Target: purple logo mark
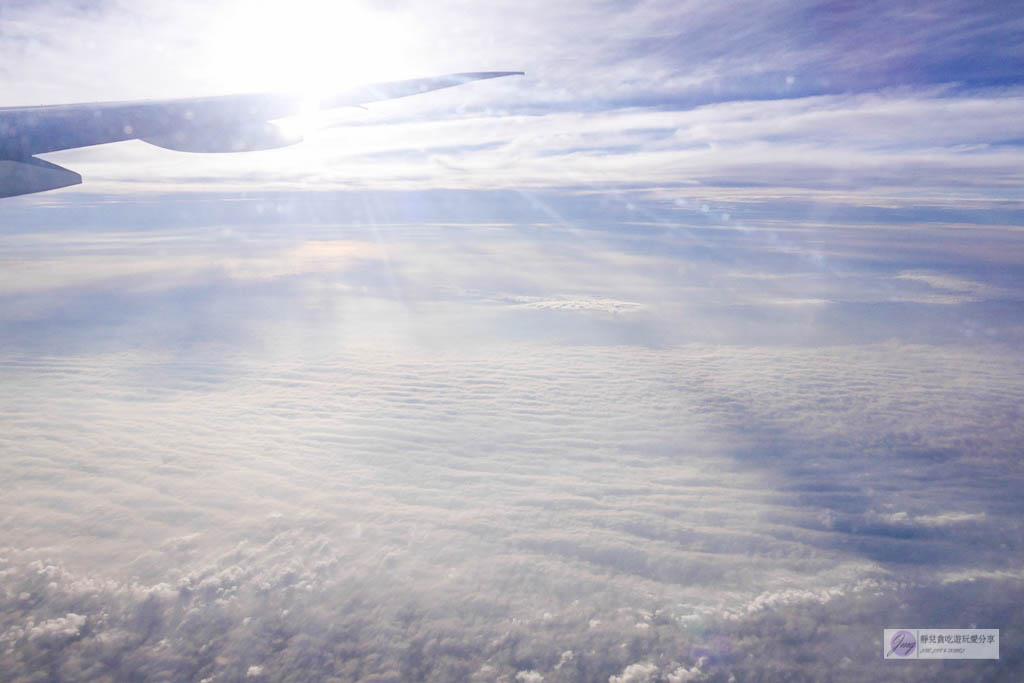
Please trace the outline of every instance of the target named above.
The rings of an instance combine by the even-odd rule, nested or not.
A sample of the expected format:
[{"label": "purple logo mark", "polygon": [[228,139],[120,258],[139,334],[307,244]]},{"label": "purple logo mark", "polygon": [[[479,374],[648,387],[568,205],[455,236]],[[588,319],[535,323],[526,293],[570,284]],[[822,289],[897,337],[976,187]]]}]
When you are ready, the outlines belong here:
[{"label": "purple logo mark", "polygon": [[900,630],[893,634],[890,641],[891,648],[889,652],[886,656],[888,657],[894,655],[901,657],[907,657],[914,653],[917,644],[916,639],[910,631],[904,630]]}]

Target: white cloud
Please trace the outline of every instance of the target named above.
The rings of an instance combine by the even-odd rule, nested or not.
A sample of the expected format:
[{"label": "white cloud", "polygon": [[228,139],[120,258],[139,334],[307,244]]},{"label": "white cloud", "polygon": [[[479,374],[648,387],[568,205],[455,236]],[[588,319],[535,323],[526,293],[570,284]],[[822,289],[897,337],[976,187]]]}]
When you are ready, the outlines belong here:
[{"label": "white cloud", "polygon": [[945,526],[968,522],[979,522],[985,520],[986,516],[984,512],[979,513],[959,512],[948,512],[935,515],[924,515],[916,517],[914,521],[930,526]]},{"label": "white cloud", "polygon": [[37,625],[32,626],[28,629],[27,636],[30,640],[39,639],[50,639],[73,638],[79,635],[87,620],[84,615],[69,613],[64,616],[47,620]]},{"label": "white cloud", "polygon": [[658,674],[658,667],[654,664],[647,662],[639,662],[630,665],[625,668],[620,675],[612,676],[608,679],[610,683],[654,683]]},{"label": "white cloud", "polygon": [[942,273],[916,272],[905,272],[898,275],[898,279],[911,282],[924,284],[931,290],[936,290],[942,294],[924,293],[915,295],[910,300],[948,304],[953,304],[990,299],[1015,299],[1020,297],[1020,293],[1008,289],[977,281]]},{"label": "white cloud", "polygon": [[[1002,486],[964,486],[964,471],[981,478],[1015,461],[1021,439],[1021,365],[1014,350],[897,343],[829,346],[574,344],[508,340],[508,329],[489,317],[510,303],[484,291],[448,302],[453,327],[437,332],[434,297],[370,312],[345,295],[318,299],[323,317],[303,318],[306,299],[285,295],[284,306],[242,306],[279,268],[272,259],[260,268],[238,267],[254,288],[239,296],[190,297],[181,317],[212,299],[217,318],[244,317],[248,335],[159,350],[160,333],[142,335],[142,347],[97,351],[104,327],[72,330],[88,341],[73,354],[8,353],[0,393],[0,478],[9,483],[0,510],[6,519],[0,657],[5,671],[29,671],[44,655],[65,672],[91,662],[100,676],[161,675],[168,679],[243,678],[253,665],[275,680],[300,667],[345,679],[376,675],[385,680],[509,679],[531,670],[549,680],[691,673],[664,642],[720,648],[699,638],[703,628],[747,629],[739,647],[791,655],[786,638],[804,638],[823,615],[861,609],[861,623],[875,623],[884,604],[937,604],[881,582],[890,561],[939,546],[914,573],[925,586],[955,571],[1015,561],[1016,549],[981,562],[974,549],[989,546],[1018,514],[1013,476]],[[53,652],[25,636],[24,625],[65,618],[71,612],[88,621]],[[546,262],[521,260],[537,270],[524,279],[545,302],[571,278]],[[116,331],[128,339],[165,314],[152,292]],[[916,519],[919,536],[903,539],[883,535],[907,520],[871,520],[872,509]],[[423,271],[398,267],[418,249],[407,245],[390,253],[397,273],[416,283],[437,283]],[[455,284],[469,284],[505,245],[476,246],[480,269],[466,268]],[[310,270],[316,290],[331,283],[313,249],[295,267]],[[424,247],[415,263],[445,270],[450,250]],[[488,336],[466,337],[459,326],[478,314],[493,328]],[[632,281],[597,257],[599,275],[614,288]],[[558,317],[579,328],[588,314],[544,311],[543,325]],[[415,333],[390,339],[370,333],[407,324]],[[879,598],[856,582],[878,576]],[[723,676],[742,665],[727,662],[708,667]],[[422,341],[423,329],[438,335],[436,345]],[[821,512],[832,513],[832,527],[816,521]],[[1015,580],[1000,573],[975,580]],[[630,265],[649,274],[652,262]]]},{"label": "white cloud", "polygon": [[[962,200],[1017,201],[1011,189],[1020,185],[1020,148],[1002,143],[1017,138],[1022,106],[1019,88],[983,88],[968,92],[909,72],[901,79],[903,60],[950,59],[955,66],[985,34],[989,53],[1002,51],[1000,34],[1012,25],[994,9],[966,24],[954,5],[941,5],[930,18],[888,7],[846,11],[850,21],[828,28],[832,41],[819,40],[817,15],[798,3],[775,4],[770,11],[754,3],[698,4],[655,2],[555,6],[501,2],[469,12],[459,3],[403,2],[377,8],[356,4],[348,21],[317,18],[323,7],[279,9],[276,3],[245,4],[227,0],[217,3],[112,3],[86,13],[25,5],[14,10],[2,59],[13,76],[5,92],[8,103],[166,97],[295,86],[305,73],[282,43],[268,50],[267,32],[292,32],[295,15],[313,24],[392,26],[403,38],[383,35],[358,55],[359,63],[382,67],[362,76],[371,79],[488,68],[526,69],[528,78],[485,83],[374,106],[372,111],[339,114],[346,126],[321,132],[310,143],[267,153],[213,156],[182,155],[135,142],[51,155],[86,175],[86,184],[57,196],[98,193],[245,191],[374,188],[636,187],[693,187],[707,198],[758,203],[798,195],[857,204]],[[336,51],[351,49],[352,39],[328,41]],[[340,52],[324,62],[346,65],[354,60]],[[962,26],[971,39],[954,39],[954,26]],[[577,39],[566,41],[562,27],[572,25]],[[351,79],[343,65],[337,78]],[[952,66],[947,80],[959,80]]]},{"label": "white cloud", "polygon": [[[188,157],[134,143],[53,155],[89,176],[83,189],[7,203],[0,245],[0,472],[5,548],[0,551],[0,669],[17,677],[195,680],[283,679],[297,671],[344,680],[685,680],[834,675],[835,643],[865,680],[885,677],[867,632],[879,623],[946,623],[966,612],[1013,623],[1019,596],[1019,451],[1024,384],[1013,305],[1020,301],[1019,153],[1020,90],[893,83],[885,70],[927,44],[949,56],[964,52],[941,25],[970,29],[970,22],[923,21],[920,34],[886,33],[878,55],[856,38],[913,20],[898,7],[849,8],[832,39],[781,30],[798,19],[823,27],[797,6],[659,2],[588,4],[501,3],[471,16],[461,3],[391,3],[395,20],[428,19],[406,47],[417,69],[526,67],[530,76],[348,112],[304,147],[238,157]],[[210,34],[187,31],[198,4],[114,4],[81,14],[22,8],[0,27],[10,102],[194,93],[260,80],[240,61],[211,63],[212,41],[233,6],[209,8]],[[379,191],[228,196],[211,190],[375,189]],[[187,198],[122,201],[151,190],[196,192]]]},{"label": "white cloud", "polygon": [[[1018,149],[986,144],[1013,136],[1023,106],[1019,93],[957,98],[926,91],[854,96],[823,96],[773,102],[715,104],[684,111],[609,110],[585,113],[550,113],[526,116],[477,115],[406,122],[375,121],[381,114],[361,114],[361,125],[324,130],[313,143],[265,153],[218,156],[181,155],[134,142],[51,155],[53,161],[76,168],[89,178],[89,184],[72,192],[138,193],[141,184],[154,191],[329,190],[360,188],[420,189],[440,187],[469,189],[652,186],[690,184],[706,198],[751,201],[773,200],[791,193],[813,192],[817,198],[877,204],[880,196],[917,203],[964,193],[1009,200],[1004,189],[1020,180]],[[415,101],[392,104],[415,114]],[[524,79],[517,86],[527,98],[532,83]]]},{"label": "white cloud", "polygon": [[550,299],[518,296],[510,298],[518,307],[540,310],[582,311],[598,311],[616,314],[630,313],[642,311],[645,307],[640,303],[600,298],[580,298],[566,297]]},{"label": "white cloud", "polygon": [[699,681],[703,679],[703,674],[698,666],[688,668],[683,666],[680,666],[673,671],[667,674],[666,679],[668,683],[686,683],[690,681]]}]

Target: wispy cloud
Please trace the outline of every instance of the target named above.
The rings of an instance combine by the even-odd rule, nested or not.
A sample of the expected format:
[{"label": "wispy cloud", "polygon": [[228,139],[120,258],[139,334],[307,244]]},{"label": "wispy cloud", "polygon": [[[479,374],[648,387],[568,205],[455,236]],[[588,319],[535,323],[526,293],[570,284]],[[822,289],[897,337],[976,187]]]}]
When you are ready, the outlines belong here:
[{"label": "wispy cloud", "polygon": [[[395,77],[485,67],[525,68],[528,79],[482,84],[378,106],[372,112],[343,115],[343,127],[324,131],[294,150],[214,158],[164,152],[136,143],[54,155],[86,173],[91,184],[69,192],[106,192],[299,189],[543,187],[700,186],[712,196],[754,202],[801,194],[826,203],[842,192],[856,204],[880,194],[910,202],[945,196],[1019,201],[1021,98],[1005,65],[1013,63],[1021,19],[991,7],[965,17],[957,3],[936,4],[923,11],[872,3],[851,9],[803,3],[719,3],[714,6],[643,1],[624,7],[614,3],[565,7],[493,5],[468,15],[457,5],[400,3],[380,12],[356,7],[354,17],[411,29],[410,39],[395,48],[417,72],[394,67]],[[241,40],[246,34],[272,29],[256,20],[281,9],[271,2],[244,8],[227,2],[198,10],[185,4],[173,9],[165,5],[110,6],[58,15],[53,7],[13,9],[6,63],[13,79],[6,96],[24,105],[55,90],[74,100],[180,95],[281,87],[298,76],[278,73],[267,63],[266,40]],[[360,76],[339,63],[340,81]],[[255,53],[224,59],[234,39],[238,51]],[[243,75],[239,65],[252,58],[252,71]],[[202,32],[191,26],[197,15],[204,16]]]}]

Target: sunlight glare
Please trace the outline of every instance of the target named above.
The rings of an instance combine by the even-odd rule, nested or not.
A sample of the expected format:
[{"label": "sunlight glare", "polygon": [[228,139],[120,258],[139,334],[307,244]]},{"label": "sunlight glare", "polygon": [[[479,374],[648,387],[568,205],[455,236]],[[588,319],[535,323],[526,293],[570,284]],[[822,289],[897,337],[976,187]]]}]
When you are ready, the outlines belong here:
[{"label": "sunlight glare", "polygon": [[323,0],[260,0],[235,4],[211,26],[211,68],[219,73],[225,92],[279,90],[301,93],[313,103],[323,94],[357,84],[406,77],[410,71],[402,50],[407,34],[404,18],[399,13],[375,11],[360,3]]}]

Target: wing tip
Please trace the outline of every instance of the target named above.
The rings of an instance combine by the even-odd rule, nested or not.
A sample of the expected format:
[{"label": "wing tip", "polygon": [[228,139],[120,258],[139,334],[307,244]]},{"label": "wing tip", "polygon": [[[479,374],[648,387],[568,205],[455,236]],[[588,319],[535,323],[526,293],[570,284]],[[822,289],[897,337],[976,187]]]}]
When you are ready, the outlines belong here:
[{"label": "wing tip", "polygon": [[478,79],[496,78],[508,76],[521,75],[525,75],[525,71],[487,71],[485,72],[465,72],[453,74],[451,75],[455,77],[460,77]]}]

